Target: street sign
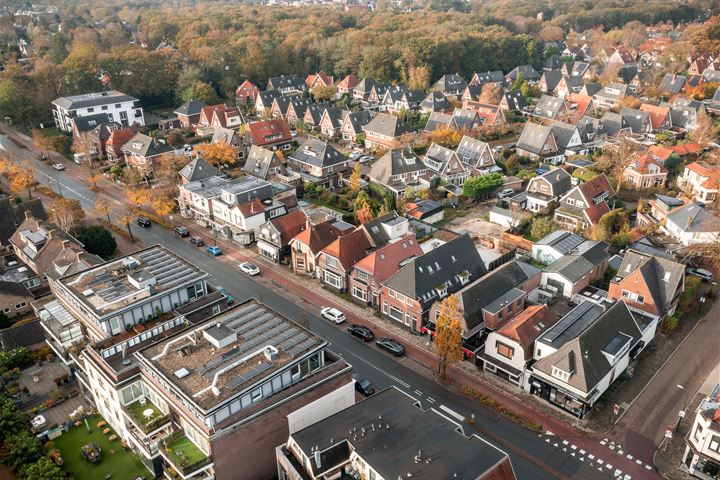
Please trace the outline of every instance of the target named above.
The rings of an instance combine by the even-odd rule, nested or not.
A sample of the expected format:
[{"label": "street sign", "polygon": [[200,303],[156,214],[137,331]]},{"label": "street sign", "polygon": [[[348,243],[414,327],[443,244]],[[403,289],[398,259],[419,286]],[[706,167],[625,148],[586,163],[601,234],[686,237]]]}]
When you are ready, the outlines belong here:
[{"label": "street sign", "polygon": [[617,404],[615,404],[613,408],[613,414],[617,416],[620,411],[620,406]]},{"label": "street sign", "polygon": [[672,429],[667,429],[665,432],[665,438],[672,439],[673,434],[672,433]]}]

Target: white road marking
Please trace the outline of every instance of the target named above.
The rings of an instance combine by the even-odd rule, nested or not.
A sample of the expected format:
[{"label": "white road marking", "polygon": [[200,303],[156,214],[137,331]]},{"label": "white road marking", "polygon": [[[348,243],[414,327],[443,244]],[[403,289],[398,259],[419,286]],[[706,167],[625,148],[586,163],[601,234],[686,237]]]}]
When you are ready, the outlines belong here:
[{"label": "white road marking", "polygon": [[649,465],[645,465],[645,469],[650,470],[652,470],[652,467]]},{"label": "white road marking", "polygon": [[458,413],[451,409],[441,404],[439,408],[449,415],[450,415],[458,420],[463,421],[465,420],[465,417],[464,417]]},{"label": "white road marking", "polygon": [[642,465],[643,462],[639,459],[636,459],[636,464],[641,465]]},{"label": "white road marking", "polygon": [[386,376],[390,378],[394,381],[408,389],[411,388],[411,385],[390,374],[376,366],[372,363],[356,355],[352,351],[348,351],[348,353],[362,362],[373,368]]},{"label": "white road marking", "polygon": [[420,396],[422,396],[422,392],[417,389],[415,389],[414,392],[415,393]]},{"label": "white road marking", "polygon": [[436,402],[435,399],[434,399],[431,397],[427,397],[427,401],[431,402],[429,403],[434,403]]}]

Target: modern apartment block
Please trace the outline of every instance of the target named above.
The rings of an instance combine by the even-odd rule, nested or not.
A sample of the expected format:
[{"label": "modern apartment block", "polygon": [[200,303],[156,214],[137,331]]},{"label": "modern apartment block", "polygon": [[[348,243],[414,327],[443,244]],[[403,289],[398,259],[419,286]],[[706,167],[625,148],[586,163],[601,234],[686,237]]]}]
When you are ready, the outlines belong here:
[{"label": "modern apartment block", "polygon": [[720,385],[716,385],[708,397],[701,401],[697,409],[692,428],[685,437],[686,447],[683,457],[683,463],[679,469],[699,479],[715,479],[720,471]]},{"label": "modern apartment block", "polygon": [[465,431],[464,427],[438,410],[423,407],[420,402],[392,386],[313,425],[292,433],[286,441],[275,449],[277,464],[277,477],[281,480],[316,480],[336,478],[343,479],[359,478],[381,480],[390,480],[412,478],[435,479],[512,480],[516,478],[508,455],[475,434]]},{"label": "modern apartment block", "polygon": [[120,92],[115,90],[57,98],[52,102],[53,110],[53,117],[56,125],[59,130],[69,133],[73,132],[73,119],[95,115],[104,114],[108,116],[106,122],[115,122],[124,126],[145,125],[143,110],[138,99]]},{"label": "modern apartment block", "polygon": [[[327,349],[327,342],[253,300],[229,310],[228,299],[206,283],[210,275],[161,246],[154,246],[60,279],[51,286],[54,296],[34,304],[51,348],[74,369],[84,393],[127,445],[134,449],[152,472],[171,478],[269,478],[274,470],[274,447],[287,438],[292,423],[299,429],[355,402],[351,367]],[[253,454],[237,456],[237,448]]]}]

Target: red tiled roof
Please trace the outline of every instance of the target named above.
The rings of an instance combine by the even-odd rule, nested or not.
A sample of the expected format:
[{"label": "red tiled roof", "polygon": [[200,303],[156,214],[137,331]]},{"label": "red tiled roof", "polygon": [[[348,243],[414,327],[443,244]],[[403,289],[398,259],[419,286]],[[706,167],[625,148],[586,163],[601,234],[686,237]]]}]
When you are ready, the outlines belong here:
[{"label": "red tiled roof", "polygon": [[252,91],[259,90],[257,86],[249,80],[245,80],[241,85],[236,88],[236,96],[240,94],[244,93],[248,91]]},{"label": "red tiled roof", "polygon": [[657,145],[653,145],[648,149],[648,153],[649,153],[662,161],[667,161],[674,152],[673,150]]},{"label": "red tiled roof", "polygon": [[[248,125],[248,130],[252,138],[254,144],[260,146],[286,141],[290,141],[292,137],[288,126],[284,119],[273,119],[271,120],[267,120],[255,122]],[[276,135],[281,135],[281,137],[273,138]]]},{"label": "red tiled roof", "polygon": [[659,161],[654,158],[650,155],[646,153],[635,156],[637,157],[634,163],[633,161],[634,170],[642,174],[646,174],[650,173],[647,168],[651,165],[655,165],[659,167],[660,173],[667,173],[667,168]]},{"label": "red tiled roof", "polygon": [[596,225],[599,221],[602,216],[610,211],[610,210],[606,202],[602,202],[596,205],[591,205],[584,210],[584,211],[592,225]]},{"label": "red tiled roof", "polygon": [[322,85],[327,86],[332,85],[334,81],[333,77],[326,74],[322,71],[317,74],[311,74],[307,76],[305,82],[308,87],[312,87],[316,80],[322,80]]},{"label": "red tiled roof", "polygon": [[589,106],[593,99],[591,96],[585,95],[578,93],[571,93],[568,97],[568,102],[576,105],[575,114],[577,117],[581,117],[587,110]]},{"label": "red tiled roof", "polygon": [[111,150],[116,155],[120,155],[122,147],[134,136],[136,132],[130,128],[124,128],[113,131],[107,141],[106,146],[106,150]]},{"label": "red tiled roof", "polygon": [[357,229],[348,234],[338,238],[323,249],[323,253],[337,258],[345,271],[349,271],[351,267],[367,256],[367,252],[372,246],[365,232],[361,229]]},{"label": "red tiled roof", "polygon": [[663,124],[667,119],[670,114],[670,107],[657,106],[649,104],[644,103],[640,105],[640,110],[649,113],[650,118],[653,129],[657,130],[660,129]]},{"label": "red tiled roof", "polygon": [[257,215],[265,212],[265,207],[261,201],[257,198],[249,202],[237,205],[236,208],[238,208],[243,217],[247,217]]},{"label": "red tiled roof", "polygon": [[295,240],[308,246],[310,250],[313,254],[317,254],[344,233],[328,222],[324,222],[315,225],[311,225],[310,228],[307,228],[294,237]]},{"label": "red tiled roof", "polygon": [[525,352],[527,357],[532,354],[533,343],[545,330],[555,324],[561,318],[544,305],[531,305],[497,331],[498,334],[516,341],[522,347]]},{"label": "red tiled roof", "polygon": [[373,276],[377,282],[382,283],[396,273],[400,268],[400,263],[414,256],[418,256],[422,255],[422,250],[414,235],[406,235],[394,243],[390,243],[373,252],[363,259],[358,262],[355,266]]},{"label": "red tiled roof", "polygon": [[671,151],[672,150],[677,153],[681,156],[688,155],[697,155],[702,152],[702,147],[696,142],[689,142],[684,144],[668,147]]},{"label": "red tiled roof", "polygon": [[280,234],[281,245],[287,245],[290,241],[290,240],[301,232],[306,228],[307,220],[306,214],[301,210],[297,210],[279,217],[271,221],[272,225],[277,229]]},{"label": "red tiled roof", "polygon": [[579,188],[586,201],[591,204],[594,198],[604,192],[607,192],[611,198],[615,193],[607,178],[604,174],[596,176],[590,180],[581,184]]},{"label": "red tiled roof", "polygon": [[354,87],[358,85],[360,81],[358,77],[352,74],[348,74],[337,86],[340,88],[350,90],[354,89]]},{"label": "red tiled roof", "polygon": [[712,177],[720,174],[720,167],[710,166],[698,162],[694,162],[686,166],[688,169],[704,177]]}]

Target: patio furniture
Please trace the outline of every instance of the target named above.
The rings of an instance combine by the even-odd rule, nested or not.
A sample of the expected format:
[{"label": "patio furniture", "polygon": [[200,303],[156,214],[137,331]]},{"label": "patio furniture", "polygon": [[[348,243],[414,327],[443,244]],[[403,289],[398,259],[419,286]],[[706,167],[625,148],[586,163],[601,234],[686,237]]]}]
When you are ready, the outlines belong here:
[{"label": "patio furniture", "polygon": [[46,418],[42,415],[36,415],[31,422],[32,427],[36,429],[42,428],[46,423]]},{"label": "patio furniture", "polygon": [[145,397],[141,397],[139,401],[140,405],[145,406],[147,402],[147,398]]},{"label": "patio furniture", "polygon": [[147,419],[151,418],[153,416],[154,412],[154,411],[152,408],[148,408],[143,411],[143,416]]},{"label": "patio furniture", "polygon": [[98,463],[101,458],[101,449],[97,443],[88,443],[81,448],[81,453],[85,459],[92,463]]}]

